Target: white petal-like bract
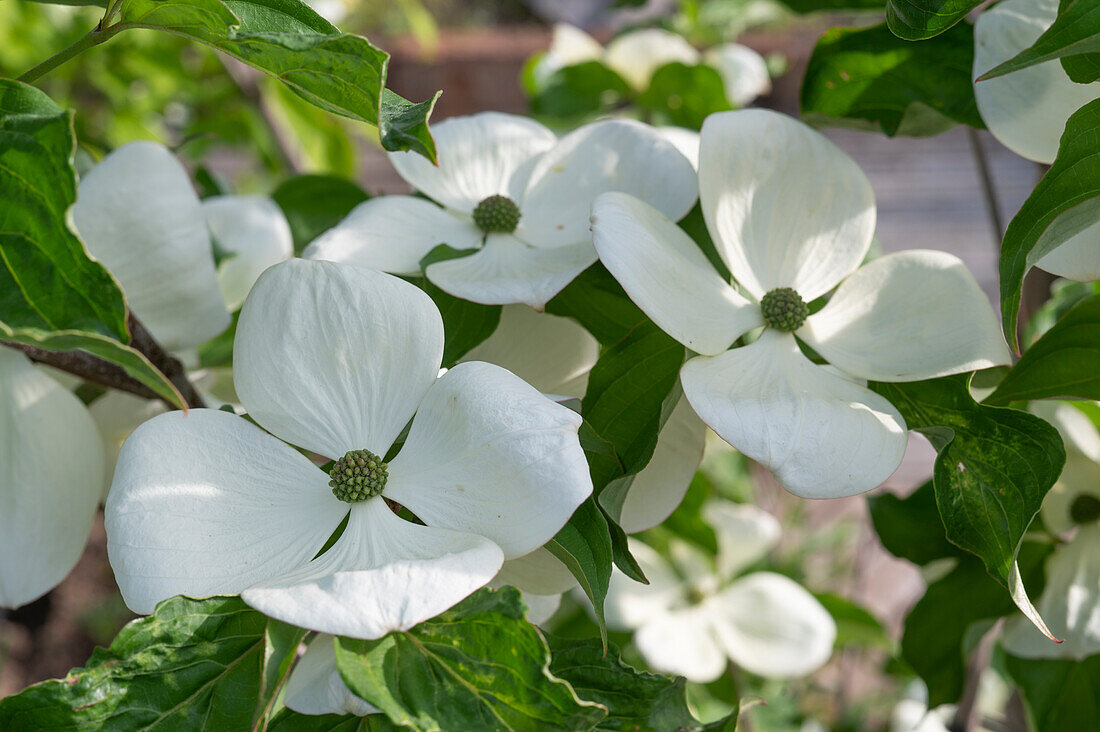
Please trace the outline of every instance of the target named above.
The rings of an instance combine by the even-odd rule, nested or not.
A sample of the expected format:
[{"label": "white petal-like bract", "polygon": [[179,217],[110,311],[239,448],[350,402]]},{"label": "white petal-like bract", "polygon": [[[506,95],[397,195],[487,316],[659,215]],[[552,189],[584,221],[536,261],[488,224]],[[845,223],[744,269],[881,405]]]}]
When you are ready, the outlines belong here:
[{"label": "white petal-like bract", "polygon": [[329,714],[365,716],[381,712],[377,708],[353,694],[341,677],[335,661],[334,636],[320,633],[310,644],[306,652],[295,664],[287,681],[284,699],[286,707],[301,714],[312,715],[322,715]]},{"label": "white petal-like bract", "polygon": [[683,676],[696,683],[708,683],[720,677],[726,670],[727,658],[722,648],[716,641],[709,618],[702,607],[696,606],[678,610],[648,622],[635,633],[634,642],[650,666],[659,671]]},{"label": "white petal-like bract", "polygon": [[524,592],[541,596],[559,595],[577,585],[577,580],[564,564],[547,549],[541,547],[523,556],[505,561],[494,583],[502,585],[506,584],[514,586]]},{"label": "white petal-like bract", "polygon": [[705,219],[719,253],[736,280],[757,299],[776,287],[793,287],[807,303],[829,291],[858,266],[871,245],[876,216],[873,191],[864,173],[846,153],[818,132],[786,115],[766,110],[750,109],[714,114],[706,118],[701,133],[699,173],[700,198]]},{"label": "white petal-like bract", "polygon": [[227,195],[208,198],[202,201],[202,211],[216,247],[229,257],[218,265],[218,280],[227,308],[232,312],[240,308],[252,286],[263,271],[270,266],[293,256],[293,239],[289,225],[283,212],[273,200],[265,196],[253,195]]},{"label": "white petal-like bract", "polygon": [[881,257],[863,267],[846,279],[823,309],[809,317],[797,334],[832,365],[854,376],[875,381],[902,382],[923,380],[1011,363],[1011,357],[1000,329],[999,320],[982,290],[961,260],[945,251],[909,250]]},{"label": "white petal-like bract", "polygon": [[449,369],[428,392],[420,406],[403,447],[389,465],[389,478],[384,495],[410,508],[427,525],[486,536],[502,548],[507,559],[525,555],[549,541],[593,490],[589,470],[577,434],[582,419],[575,412],[550,400],[507,370],[481,362],[466,362]]},{"label": "white petal-like bract", "polygon": [[352,450],[365,449],[383,457],[413,414],[438,373],[442,359],[444,336],[442,320],[432,300],[422,290],[393,276],[360,267],[321,261],[292,260],[270,267],[256,283],[241,312],[234,345],[234,383],[242,404],[256,422],[282,439],[335,460]]},{"label": "white petal-like bract", "polygon": [[738,43],[726,43],[708,50],[704,55],[705,62],[718,70],[723,80],[727,100],[736,107],[746,107],[758,97],[770,92],[772,86],[766,60],[753,49]]},{"label": "white petal-like bract", "polygon": [[781,530],[779,523],[772,515],[755,506],[716,499],[711,499],[702,508],[704,520],[715,530],[719,550],[717,560],[719,574],[724,579],[729,579],[763,557],[779,542]]},{"label": "white petal-like bract", "polygon": [[20,352],[0,346],[0,607],[14,608],[33,601],[62,581],[79,559],[85,545],[102,488],[104,464],[102,440],[87,410],[77,397],[37,368]]},{"label": "white petal-like bract", "polygon": [[755,343],[712,357],[699,356],[688,361],[680,372],[685,395],[701,419],[731,445],[771,470],[782,487],[804,498],[835,498],[863,493],[881,484],[899,466],[907,444],[906,424],[896,408],[884,398],[862,386],[806,359],[792,336],[768,328]]},{"label": "white petal-like bract", "polygon": [[[1100,280],[1100,223],[1096,223],[1066,240],[1055,249],[1042,257],[1035,265],[1048,272],[1065,278],[1083,282]],[[1100,98],[1100,90],[1096,95]]]},{"label": "white petal-like bract", "polygon": [[129,306],[162,346],[173,352],[197,346],[224,331],[231,323],[216,276],[213,249],[199,200],[183,167],[167,148],[150,141],[131,142],[110,153],[82,179],[72,213],[74,223],[90,254],[108,268],[121,285]]},{"label": "white petal-like bract", "polygon": [[417,275],[421,271],[420,260],[439,244],[446,244],[455,249],[468,249],[478,247],[484,235],[470,220],[452,213],[419,197],[391,195],[372,198],[357,205],[340,223],[311,242],[303,253],[306,258],[342,262],[402,275]]},{"label": "white petal-like bract", "polygon": [[662,66],[674,62],[693,65],[699,62],[700,53],[680,35],[660,28],[648,28],[622,34],[608,44],[604,56],[605,64],[625,79],[631,86],[640,91],[647,89],[654,73]]}]

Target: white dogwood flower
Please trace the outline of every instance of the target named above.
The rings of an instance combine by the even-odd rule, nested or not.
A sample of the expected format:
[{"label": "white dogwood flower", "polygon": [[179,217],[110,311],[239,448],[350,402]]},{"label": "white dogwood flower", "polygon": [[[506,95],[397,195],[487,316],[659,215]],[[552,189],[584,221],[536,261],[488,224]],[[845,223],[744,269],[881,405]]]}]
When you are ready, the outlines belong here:
[{"label": "white dogwood flower", "polygon": [[81,401],[67,389],[34,366],[22,353],[0,346],[0,607],[17,607],[33,601],[57,585],[75,565],[84,549],[100,495],[103,471],[103,445],[96,427]]},{"label": "white dogwood flower", "polygon": [[650,581],[646,586],[614,571],[604,607],[609,628],[635,631],[634,643],[648,664],[656,670],[685,676],[688,680],[706,683],[721,677],[729,659],[750,672],[770,678],[784,678],[809,674],[824,665],[831,655],[836,633],[836,623],[826,609],[807,591],[790,578],[768,571],[753,572],[735,579],[737,574],[764,556],[778,542],[780,527],[774,517],[752,506],[714,500],[704,505],[704,519],[714,528],[720,545],[715,569],[701,552],[678,540],[670,546],[673,561],[671,565],[648,546],[631,538],[629,548]]},{"label": "white dogwood flower", "polygon": [[648,28],[628,32],[614,38],[605,49],[593,38],[582,30],[567,24],[556,24],[554,28],[550,47],[534,67],[535,83],[543,83],[555,72],[562,68],[590,61],[600,61],[614,71],[636,91],[646,91],[655,72],[664,65],[676,62],[691,66],[703,63],[713,67],[722,78],[727,100],[737,107],[747,106],[758,97],[771,91],[771,83],[766,61],[759,53],[741,44],[727,43],[712,48],[701,54],[681,35],[659,28]]},{"label": "white dogwood flower", "polygon": [[[742,110],[709,116],[702,130],[699,177],[702,211],[718,252],[742,290],[733,289],[683,231],[653,208],[625,194],[602,195],[593,206],[593,234],[600,258],[630,296],[664,331],[701,355],[689,359],[680,372],[685,395],[701,419],[731,445],[771,470],[783,487],[805,498],[852,496],[881,484],[899,465],[907,443],[906,424],[894,406],[859,381],[916,381],[1008,363],[1009,354],[990,304],[963,263],[948,253],[917,250],[892,254],[860,267],[871,243],[875,221],[874,195],[864,174],[848,156],[816,131],[783,115],[765,110]],[[799,338],[835,369],[817,365],[801,352]],[[729,350],[732,344],[763,325],[765,330],[751,344]],[[810,315],[808,304],[837,288],[822,310]]]},{"label": "white dogwood flower", "polygon": [[596,260],[587,221],[594,198],[607,191],[626,191],[652,204],[675,221],[690,211],[697,197],[690,163],[652,128],[634,120],[608,120],[587,125],[558,140],[550,130],[525,117],[489,112],[446,120],[433,127],[440,165],[436,166],[416,153],[389,153],[396,170],[410,185],[437,203],[413,196],[383,196],[360,203],[340,224],[309,244],[305,257],[357,264],[392,273],[409,275],[420,273],[420,259],[442,242],[455,249],[478,249],[474,254],[428,265],[425,272],[429,280],[452,295],[483,304],[523,303],[539,308]]},{"label": "white dogwood flower", "polygon": [[1080,511],[1081,501],[1088,503],[1090,497],[1100,504],[1100,432],[1088,416],[1068,402],[1033,401],[1029,406],[1030,410],[1056,427],[1061,435],[1066,451],[1066,462],[1062,472],[1043,500],[1041,514],[1043,524],[1054,536],[1065,536],[1078,524],[1073,515],[1075,501]]},{"label": "white dogwood flower", "polygon": [[[241,311],[234,349],[234,380],[241,402],[261,429],[233,414],[212,410],[167,413],[145,423],[124,443],[105,510],[109,557],[125,601],[134,612],[150,613],[158,601],[179,594],[198,597],[239,593],[247,603],[266,614],[304,628],[353,637],[375,638],[435,616],[493,578],[504,559],[524,555],[553,537],[592,488],[577,432],[581,419],[500,367],[482,363],[459,364],[438,378],[444,343],[442,319],[428,296],[410,284],[373,270],[326,262],[293,260],[270,267],[258,280]],[[328,475],[287,443],[337,461]],[[396,515],[388,500],[409,509],[425,526]],[[346,528],[330,549],[316,556],[346,516]],[[412,419],[395,457],[384,460]]]},{"label": "white dogwood flower", "polygon": [[270,266],[293,257],[293,237],[285,216],[277,204],[269,197],[257,195],[221,195],[204,199],[201,204],[203,216],[210,231],[215,249],[224,259],[217,265],[217,279],[228,311],[236,311],[242,306],[251,288],[262,272]]},{"label": "white dogwood flower", "polygon": [[[1054,163],[1068,118],[1082,106],[1100,97],[1100,82],[1081,84],[1071,81],[1058,58],[998,77],[974,82],[974,92],[979,111],[990,132],[1004,145],[1023,157],[1045,164]],[[1051,26],[1059,12],[1059,0],[1005,0],[984,11],[975,24],[975,50],[972,78],[977,78],[1031,46]],[[1040,259],[1035,265],[1053,274],[1080,281],[1100,280],[1100,224],[1093,224]]]},{"label": "white dogwood flower", "polygon": [[326,634],[320,634],[310,642],[305,654],[296,663],[287,682],[283,703],[290,709],[301,714],[312,715],[332,714],[366,716],[381,712],[377,708],[355,695],[347,686],[340,675],[335,658],[334,636]]}]

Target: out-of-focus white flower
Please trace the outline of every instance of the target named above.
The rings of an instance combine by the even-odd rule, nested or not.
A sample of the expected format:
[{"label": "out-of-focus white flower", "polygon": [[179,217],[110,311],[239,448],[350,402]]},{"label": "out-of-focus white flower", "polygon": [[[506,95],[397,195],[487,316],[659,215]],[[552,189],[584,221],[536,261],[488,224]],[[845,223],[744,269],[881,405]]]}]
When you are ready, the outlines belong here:
[{"label": "out-of-focus white flower", "polygon": [[777,542],[781,528],[772,516],[754,507],[715,500],[704,505],[704,517],[715,530],[720,544],[716,570],[700,552],[677,540],[670,545],[672,565],[648,546],[631,538],[630,549],[651,584],[641,585],[615,570],[604,606],[609,629],[635,630],[634,642],[649,665],[659,671],[682,675],[692,681],[707,683],[721,676],[729,660],[755,674],[771,678],[787,678],[811,673],[829,661],[836,635],[836,624],[830,614],[810,593],[788,577],[766,571],[754,572],[735,579],[738,573],[765,555]]},{"label": "out-of-focus white flower", "polygon": [[[974,82],[974,91],[979,111],[990,132],[1004,145],[1023,157],[1045,164],[1054,163],[1068,118],[1082,106],[1100,97],[1100,82],[1077,84],[1068,77],[1059,59],[1054,59],[996,78]],[[1059,0],[1004,0],[983,11],[975,24],[974,79],[1029,48],[1051,25],[1058,14]],[[1093,224],[1039,260],[1035,265],[1053,274],[1080,281],[1100,280],[1100,224]]]},{"label": "out-of-focus white flower", "polygon": [[637,90],[644,91],[648,86],[655,71],[668,63],[679,62],[689,66],[700,62],[701,56],[697,50],[680,35],[660,28],[646,28],[622,34],[610,41],[602,58],[607,65]]},{"label": "out-of-focus white flower", "polygon": [[1056,536],[1063,536],[1070,532],[1077,524],[1072,515],[1073,504],[1082,496],[1100,499],[1100,431],[1084,413],[1068,402],[1033,401],[1030,406],[1031,411],[1049,422],[1058,429],[1066,449],[1066,462],[1063,470],[1057,481],[1044,498],[1041,510],[1041,518],[1047,529]]},{"label": "out-of-focus white flower", "polygon": [[[848,156],[819,133],[785,115],[763,110],[742,110],[709,116],[701,133],[699,184],[703,214],[719,254],[741,287],[738,291],[719,275],[696,244],[680,228],[650,206],[620,192],[598,197],[592,215],[594,242],[602,261],[631,297],[664,331],[701,355],[688,360],[680,372],[685,395],[699,417],[729,444],[770,469],[785,488],[805,498],[828,498],[858,494],[881,484],[899,465],[907,443],[905,421],[890,402],[865,387],[861,380],[916,381],[1010,362],[1009,353],[988,300],[962,262],[950,254],[934,251],[912,251],[889,255],[859,267],[872,242],[875,220],[874,194],[864,174]],[[835,368],[815,364],[802,353],[796,335]],[[728,350],[738,339],[763,326],[764,330],[752,344]],[[822,310],[810,315],[807,304],[837,288]]]},{"label": "out-of-focus white flower", "polygon": [[431,264],[424,270],[429,280],[452,295],[483,304],[523,303],[539,309],[596,259],[587,220],[594,198],[607,191],[626,191],[650,203],[676,221],[690,210],[697,197],[690,163],[651,127],[632,120],[606,120],[587,125],[558,140],[550,130],[525,117],[490,112],[449,119],[433,127],[440,165],[435,166],[420,155],[404,152],[390,153],[390,161],[408,183],[440,205],[414,196],[383,196],[362,202],[342,222],[309,245],[304,254],[307,258],[346,262],[398,274],[418,274],[422,257],[442,242],[456,249],[478,249],[474,254]]},{"label": "out-of-focus white flower", "polygon": [[[241,312],[234,349],[236,391],[249,414],[263,429],[227,412],[204,409],[164,414],[140,426],[122,446],[106,508],[109,557],[125,601],[133,611],[146,613],[167,596],[237,594],[259,611],[300,627],[359,638],[375,638],[433,617],[492,579],[504,558],[521,556],[548,542],[591,491],[588,469],[577,436],[580,418],[501,368],[482,363],[463,363],[437,378],[443,351],[443,324],[435,305],[420,289],[393,277],[364,268],[294,259],[271,267],[258,279]],[[280,439],[336,461],[330,476]],[[396,516],[386,498],[412,511],[426,526]],[[412,418],[408,436],[388,465],[382,461]],[[347,528],[327,552],[316,555],[347,515]]]},{"label": "out-of-focus white flower", "polygon": [[77,563],[86,542],[102,487],[103,447],[99,432],[83,404],[67,389],[34,366],[22,353],[0,346],[0,607],[16,607],[33,601],[57,585]]},{"label": "out-of-focus white flower", "polygon": [[955,716],[957,709],[955,705],[941,705],[930,711],[927,706],[928,693],[924,684],[918,681],[909,685],[904,698],[896,704],[891,714],[889,732],[949,732],[949,725]]},{"label": "out-of-focus white flower", "polygon": [[226,259],[217,265],[218,283],[227,307],[232,312],[241,307],[249,291],[262,272],[270,266],[293,256],[293,239],[289,225],[281,209],[271,198],[257,195],[221,195],[202,200],[202,212],[212,235],[214,246]]}]

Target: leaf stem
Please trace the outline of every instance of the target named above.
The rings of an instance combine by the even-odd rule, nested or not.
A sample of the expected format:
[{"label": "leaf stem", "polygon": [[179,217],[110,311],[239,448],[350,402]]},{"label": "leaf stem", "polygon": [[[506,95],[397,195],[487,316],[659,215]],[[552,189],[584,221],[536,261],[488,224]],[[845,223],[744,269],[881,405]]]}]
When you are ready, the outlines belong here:
[{"label": "leaf stem", "polygon": [[999,254],[1002,242],[1005,231],[998,207],[996,190],[991,172],[988,158],[983,147],[977,130],[968,127],[967,131],[971,149],[979,175],[987,210],[995,239],[995,248]]},{"label": "leaf stem", "polygon": [[87,50],[106,41],[129,26],[122,23],[104,28],[105,17],[95,28],[73,44],[18,77],[17,81],[30,83],[38,79],[74,57]]}]

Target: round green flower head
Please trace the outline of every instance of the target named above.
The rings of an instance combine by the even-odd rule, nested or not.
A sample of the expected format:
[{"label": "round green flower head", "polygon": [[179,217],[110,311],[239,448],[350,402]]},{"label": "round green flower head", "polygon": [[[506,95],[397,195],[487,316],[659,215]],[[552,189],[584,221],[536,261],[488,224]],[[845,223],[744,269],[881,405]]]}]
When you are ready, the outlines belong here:
[{"label": "round green flower head", "polygon": [[808,306],[794,289],[786,287],[780,287],[769,291],[763,297],[760,302],[762,314],[766,325],[785,332],[792,332],[798,329],[805,321],[809,313]]},{"label": "round green flower head", "polygon": [[1078,524],[1082,524],[1095,522],[1100,519],[1100,499],[1092,495],[1086,494],[1080,494],[1073,501],[1070,508],[1070,515],[1073,521]]},{"label": "round green flower head", "polygon": [[514,231],[518,224],[521,215],[518,207],[510,198],[500,195],[492,195],[481,201],[475,208],[472,215],[475,223],[481,230],[487,233],[510,233]]},{"label": "round green flower head", "polygon": [[365,449],[351,451],[335,462],[330,473],[329,485],[333,493],[339,500],[350,503],[359,502],[380,494],[385,486],[388,474],[386,463],[370,451]]}]

